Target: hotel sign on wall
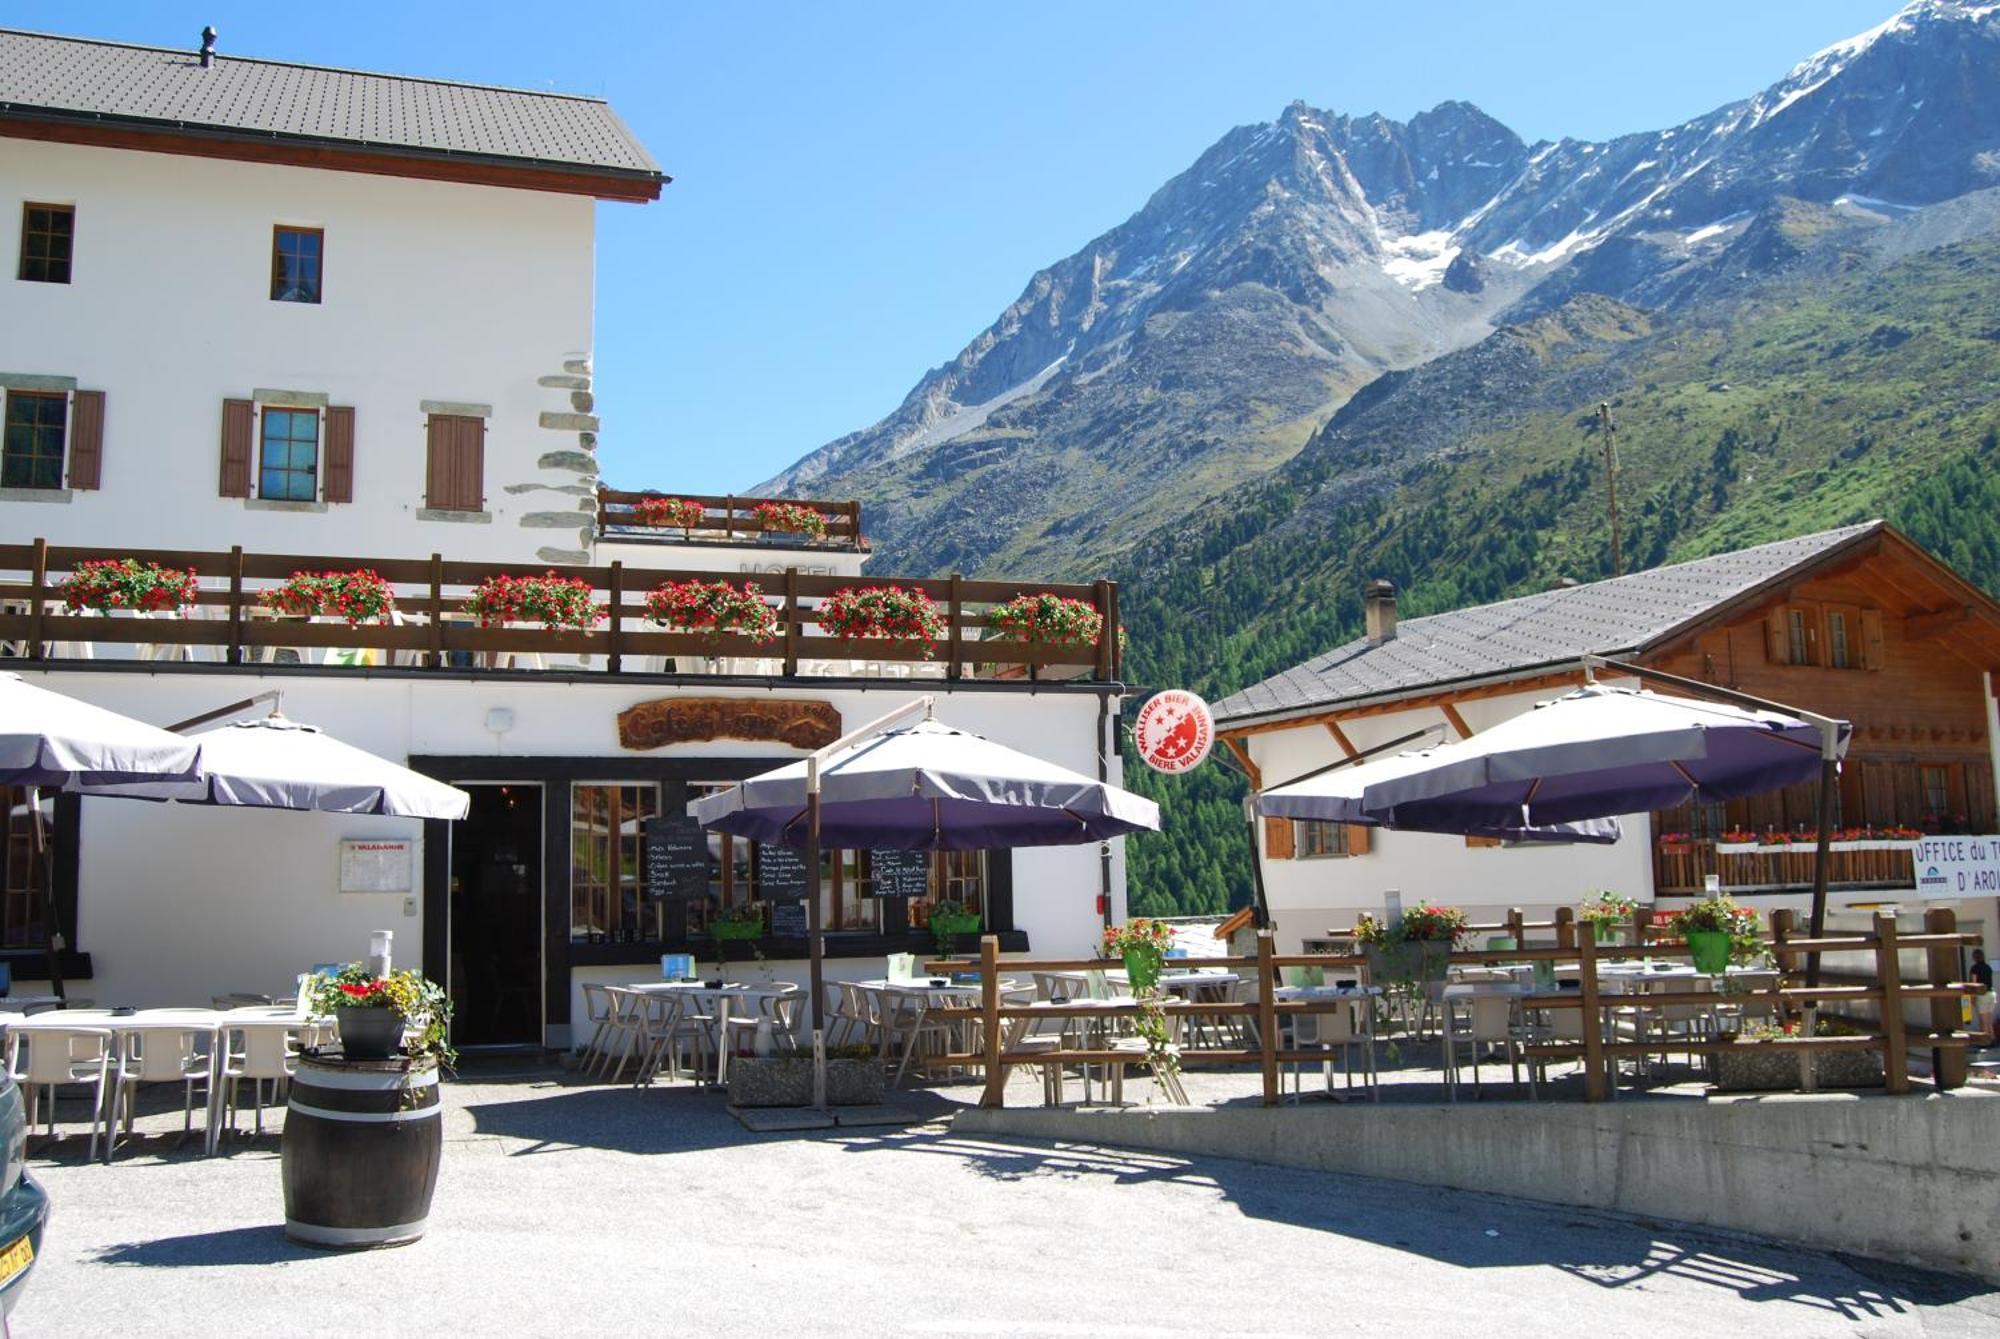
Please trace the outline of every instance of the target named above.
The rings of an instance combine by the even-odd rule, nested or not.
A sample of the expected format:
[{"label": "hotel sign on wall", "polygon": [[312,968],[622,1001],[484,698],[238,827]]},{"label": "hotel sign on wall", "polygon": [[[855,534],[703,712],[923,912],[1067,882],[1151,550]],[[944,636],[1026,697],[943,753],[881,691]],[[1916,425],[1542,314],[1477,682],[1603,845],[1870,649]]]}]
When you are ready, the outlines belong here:
[{"label": "hotel sign on wall", "polygon": [[1924,838],[1913,843],[1917,893],[1926,901],[2000,896],[2000,835],[1978,836],[1948,836]]},{"label": "hotel sign on wall", "polygon": [[1183,774],[1191,771],[1205,759],[1214,743],[1214,725],[1211,710],[1202,698],[1184,690],[1165,690],[1153,696],[1140,708],[1134,726],[1135,743],[1141,760],[1154,770],[1169,774]]}]

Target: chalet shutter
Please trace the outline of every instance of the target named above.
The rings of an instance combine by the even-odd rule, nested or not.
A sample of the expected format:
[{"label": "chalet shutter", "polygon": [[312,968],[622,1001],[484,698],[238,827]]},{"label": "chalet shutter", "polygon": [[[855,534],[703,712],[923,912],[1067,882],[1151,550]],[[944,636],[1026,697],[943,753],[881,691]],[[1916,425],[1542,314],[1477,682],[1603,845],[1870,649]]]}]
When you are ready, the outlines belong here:
[{"label": "chalet shutter", "polygon": [[483,460],[484,419],[476,416],[433,414],[428,420],[427,507],[440,510],[477,511],[482,510],[484,497]]},{"label": "chalet shutter", "polygon": [[324,500],[329,503],[349,503],[353,501],[354,411],[352,407],[330,407],[325,412]]},{"label": "chalet shutter", "polygon": [[1464,839],[1465,845],[1469,848],[1488,848],[1499,847],[1503,845],[1503,839],[1498,837],[1479,835],[1467,835]]},{"label": "chalet shutter", "polygon": [[101,467],[105,396],[104,391],[78,390],[74,392],[69,435],[69,487],[78,490],[95,490],[101,488]]},{"label": "chalet shutter", "polygon": [[1769,663],[1776,665],[1789,664],[1789,631],[1786,607],[1780,606],[1771,610],[1767,615],[1767,658]]},{"label": "chalet shutter", "polygon": [[1860,665],[1868,670],[1879,670],[1884,667],[1885,651],[1881,612],[1875,609],[1862,609],[1859,613],[1860,635]]},{"label": "chalet shutter", "polygon": [[1351,856],[1367,855],[1370,851],[1372,827],[1365,824],[1347,824],[1346,841],[1347,854]]},{"label": "chalet shutter", "polygon": [[251,467],[254,405],[250,400],[226,399],[223,403],[221,426],[220,472],[219,494],[224,497],[247,498],[251,492]]},{"label": "chalet shutter", "polygon": [[1279,860],[1293,860],[1295,853],[1295,840],[1292,820],[1272,817],[1265,820],[1265,854],[1268,859]]}]

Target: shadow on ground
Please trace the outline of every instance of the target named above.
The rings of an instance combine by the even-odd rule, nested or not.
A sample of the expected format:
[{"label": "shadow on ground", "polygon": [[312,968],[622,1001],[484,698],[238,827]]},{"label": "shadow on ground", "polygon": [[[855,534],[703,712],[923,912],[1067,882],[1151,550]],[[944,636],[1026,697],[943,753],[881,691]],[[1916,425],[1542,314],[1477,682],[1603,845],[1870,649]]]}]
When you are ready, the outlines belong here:
[{"label": "shadow on ground", "polygon": [[291,1242],[285,1235],[283,1225],[273,1224],[113,1245],[99,1250],[93,1258],[99,1263],[156,1268],[259,1266],[288,1261],[326,1257],[326,1253]]},{"label": "shadow on ground", "polygon": [[1725,1289],[1745,1300],[1807,1306],[1853,1322],[1899,1315],[1920,1307],[1971,1302],[1976,1310],[2000,1319],[2000,1291],[1976,1280],[1855,1258],[1828,1256],[1684,1224],[1666,1223],[1477,1193],[1326,1173],[1308,1173],[1223,1158],[1190,1158],[1168,1153],[955,1134],[934,1128],[881,1133],[838,1132],[836,1140],[856,1155],[892,1153],[959,1158],[980,1175],[999,1180],[1102,1178],[1120,1184],[1166,1181],[1212,1187],[1247,1215],[1415,1253],[1466,1269],[1551,1267],[1609,1289],[1637,1286],[1661,1274]]}]

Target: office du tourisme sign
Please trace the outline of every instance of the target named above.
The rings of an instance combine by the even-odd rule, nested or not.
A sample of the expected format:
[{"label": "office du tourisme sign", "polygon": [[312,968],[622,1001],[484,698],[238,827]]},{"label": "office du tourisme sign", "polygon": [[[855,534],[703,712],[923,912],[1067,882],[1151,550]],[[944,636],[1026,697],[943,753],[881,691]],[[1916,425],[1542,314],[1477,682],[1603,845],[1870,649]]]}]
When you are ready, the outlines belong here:
[{"label": "office du tourisme sign", "polygon": [[1917,893],[1926,900],[1938,900],[2000,896],[2000,835],[1927,837],[1913,843]]}]

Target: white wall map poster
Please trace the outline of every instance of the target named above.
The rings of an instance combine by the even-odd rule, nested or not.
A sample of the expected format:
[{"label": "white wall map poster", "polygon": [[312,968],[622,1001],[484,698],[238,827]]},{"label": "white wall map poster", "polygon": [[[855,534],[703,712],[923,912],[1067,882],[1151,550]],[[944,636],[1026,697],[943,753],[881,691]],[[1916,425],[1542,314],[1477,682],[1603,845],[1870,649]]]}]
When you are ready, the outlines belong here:
[{"label": "white wall map poster", "polygon": [[343,893],[410,893],[413,889],[413,850],[415,843],[409,840],[383,839],[343,839],[340,843],[340,867],[339,890]]}]

